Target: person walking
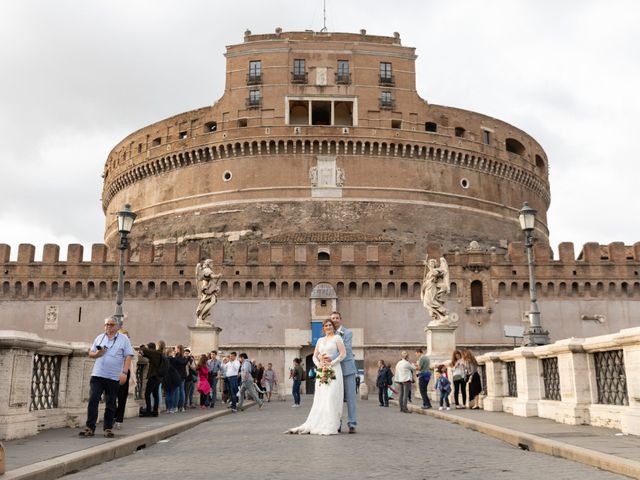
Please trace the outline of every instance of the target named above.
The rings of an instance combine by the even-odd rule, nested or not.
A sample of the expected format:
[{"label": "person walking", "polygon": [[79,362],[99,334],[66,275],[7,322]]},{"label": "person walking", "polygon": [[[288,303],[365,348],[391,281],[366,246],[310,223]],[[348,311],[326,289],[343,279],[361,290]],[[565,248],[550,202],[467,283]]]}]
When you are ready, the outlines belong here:
[{"label": "person walking", "polygon": [[[241,353],[239,356],[239,360],[241,364],[240,373],[242,384],[242,390],[258,404],[258,408],[262,408],[263,402],[259,397],[254,384],[254,380],[252,375],[253,365],[248,359],[247,353]],[[246,396],[242,393],[239,400],[238,409],[242,411],[243,409],[243,403]]]},{"label": "person walking", "polygon": [[239,360],[235,357],[237,357],[236,351],[229,354],[229,360],[226,367],[225,373],[228,386],[228,392],[230,404],[229,407],[234,414],[237,410],[237,397],[239,388],[238,383],[238,377],[241,365]]},{"label": "person walking", "polygon": [[119,386],[125,383],[131,366],[132,357],[135,353],[127,336],[118,334],[119,323],[117,317],[111,316],[104,320],[105,332],[95,338],[88,354],[89,358],[96,360],[94,364],[90,380],[90,391],[85,428],[78,433],[80,437],[94,437],[98,414],[99,401],[104,393],[105,396],[105,408],[103,424],[104,436],[108,438],[114,438],[113,428],[116,398]]},{"label": "person walking", "polygon": [[395,381],[400,385],[399,401],[400,411],[404,413],[411,413],[408,409],[408,403],[409,391],[412,386],[412,377],[416,367],[408,361],[408,352],[404,351],[401,354],[401,359],[396,363]]},{"label": "person walking", "polygon": [[[150,342],[146,345],[140,345],[139,350],[140,355],[148,359],[147,380],[145,390],[145,400],[146,408],[139,415],[143,417],[150,416],[157,417],[160,403],[159,387],[161,380],[161,374],[162,352],[156,349],[156,343]],[[153,397],[153,407],[151,400]]]},{"label": "person walking", "polygon": [[300,390],[304,375],[304,371],[301,365],[301,359],[296,357],[293,361],[294,365],[291,371],[291,377],[293,381],[292,392],[293,403],[292,407],[296,408],[300,407],[301,399]]},{"label": "person walking", "polygon": [[[452,377],[454,388],[454,401],[456,409],[462,409],[466,408],[466,384],[465,380],[466,366],[462,356],[462,352],[456,348],[452,354],[451,362],[450,362],[452,370]],[[459,396],[460,392],[462,397],[462,405],[459,401]]]},{"label": "person walking", "polygon": [[262,382],[262,386],[266,393],[267,398],[267,402],[270,402],[273,390],[277,385],[277,377],[275,372],[272,367],[272,363],[268,363],[266,368],[263,374]]},{"label": "person walking", "polygon": [[422,399],[422,409],[429,409],[433,407],[428,396],[427,388],[431,377],[430,362],[429,358],[421,348],[416,350],[417,361],[416,363],[419,389]]},{"label": "person walking", "polygon": [[391,371],[389,367],[385,364],[384,360],[379,360],[378,365],[378,373],[376,381],[376,385],[378,389],[379,407],[389,407],[389,401],[388,388],[392,385],[393,381],[393,376]]}]

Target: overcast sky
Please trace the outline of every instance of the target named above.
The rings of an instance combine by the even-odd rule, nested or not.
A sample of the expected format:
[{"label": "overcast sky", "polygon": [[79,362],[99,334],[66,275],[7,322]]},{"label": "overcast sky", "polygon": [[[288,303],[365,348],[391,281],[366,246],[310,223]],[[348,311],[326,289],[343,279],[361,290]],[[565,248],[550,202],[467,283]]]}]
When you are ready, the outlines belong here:
[{"label": "overcast sky", "polygon": [[[100,202],[103,166],[110,149],[132,131],[168,116],[214,103],[224,89],[225,46],[242,42],[244,31],[271,32],[280,25],[285,31],[320,30],[323,25],[322,0],[217,1],[55,0],[5,0],[0,2],[0,242],[13,245],[12,259],[19,243],[35,243],[40,258],[43,243],[83,243],[86,257],[92,243],[102,242],[103,218]],[[403,45],[417,47],[417,82],[419,94],[429,102],[477,111],[514,124],[538,139],[549,157],[552,200],[548,219],[554,251],[560,241],[574,241],[577,253],[584,242],[640,241],[637,141],[640,110],[640,3],[636,1],[540,0],[359,1],[327,0],[328,31],[357,32],[364,27],[370,34],[389,35],[400,31]]]}]

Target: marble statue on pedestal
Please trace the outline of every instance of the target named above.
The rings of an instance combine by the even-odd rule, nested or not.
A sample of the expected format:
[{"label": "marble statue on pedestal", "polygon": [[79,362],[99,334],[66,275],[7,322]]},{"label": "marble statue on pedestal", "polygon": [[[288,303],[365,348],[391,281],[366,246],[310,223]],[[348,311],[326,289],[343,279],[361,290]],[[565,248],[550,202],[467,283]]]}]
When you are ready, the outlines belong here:
[{"label": "marble statue on pedestal", "polygon": [[449,293],[450,289],[449,274],[449,267],[444,257],[440,258],[439,265],[437,259],[429,259],[427,254],[424,261],[425,269],[421,290],[421,299],[431,318],[429,326],[447,326],[451,325],[451,320],[448,309],[445,306],[446,297]]},{"label": "marble statue on pedestal", "polygon": [[200,300],[196,312],[196,327],[201,326],[211,326],[214,324],[206,319],[211,315],[211,309],[217,302],[217,294],[219,291],[219,281],[222,275],[213,273],[213,261],[210,259],[206,259],[202,263],[198,263],[196,267],[196,274],[198,294]]}]

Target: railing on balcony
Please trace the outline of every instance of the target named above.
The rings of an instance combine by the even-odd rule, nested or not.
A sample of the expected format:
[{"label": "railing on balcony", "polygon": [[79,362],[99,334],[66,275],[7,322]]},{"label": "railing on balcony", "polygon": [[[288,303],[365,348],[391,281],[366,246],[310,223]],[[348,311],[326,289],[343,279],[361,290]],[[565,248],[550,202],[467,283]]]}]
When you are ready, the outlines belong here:
[{"label": "railing on balcony", "polygon": [[394,86],[395,84],[395,76],[393,75],[380,75],[379,78],[379,83],[380,85],[389,86]]},{"label": "railing on balcony", "polygon": [[626,372],[624,362],[623,350],[612,350],[593,353],[593,357],[596,375],[597,397],[597,403],[601,404],[618,405],[629,405],[626,376]]},{"label": "railing on balcony", "polygon": [[245,104],[246,108],[260,108],[261,106],[261,98],[253,98],[249,97],[251,98],[247,98]]},{"label": "railing on balcony", "polygon": [[291,83],[300,84],[304,84],[308,83],[308,73],[306,72],[291,72]]},{"label": "railing on balcony", "polygon": [[342,72],[344,73],[337,73],[335,74],[335,78],[336,84],[340,84],[345,85],[351,84],[351,78],[350,73],[346,73]]},{"label": "railing on balcony", "polygon": [[247,85],[254,85],[261,84],[262,82],[262,74],[250,73],[246,75],[246,81]]},{"label": "railing on balcony", "polygon": [[53,409],[58,407],[58,401],[62,356],[58,355],[55,356],[36,353],[33,360],[33,371],[31,383],[31,402],[29,408],[30,411],[39,410]]},{"label": "railing on balcony", "polygon": [[393,99],[382,99],[381,97],[380,102],[380,109],[388,110],[392,110],[394,108],[395,104]]},{"label": "railing on balcony", "polygon": [[551,400],[561,401],[560,384],[558,365],[558,357],[542,358],[542,366],[544,386],[544,399]]}]

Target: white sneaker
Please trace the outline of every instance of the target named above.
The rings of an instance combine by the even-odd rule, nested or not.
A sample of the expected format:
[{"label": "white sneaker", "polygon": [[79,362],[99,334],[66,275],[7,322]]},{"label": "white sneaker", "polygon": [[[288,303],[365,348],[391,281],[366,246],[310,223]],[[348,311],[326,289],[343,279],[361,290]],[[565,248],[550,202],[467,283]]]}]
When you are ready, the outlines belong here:
[{"label": "white sneaker", "polygon": [[441,411],[444,409],[441,405],[439,408],[440,412]]},{"label": "white sneaker", "polygon": [[446,407],[446,410],[449,411],[452,409],[450,407]]}]

